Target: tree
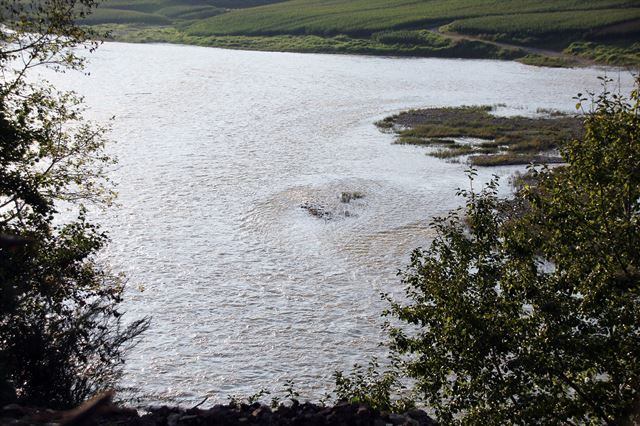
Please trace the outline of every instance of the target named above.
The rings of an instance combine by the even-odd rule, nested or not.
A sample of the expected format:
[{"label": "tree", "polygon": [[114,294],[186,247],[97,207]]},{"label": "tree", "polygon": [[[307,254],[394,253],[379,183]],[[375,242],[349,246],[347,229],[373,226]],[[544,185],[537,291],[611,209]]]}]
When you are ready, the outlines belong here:
[{"label": "tree", "polygon": [[568,142],[561,151],[566,164],[562,168],[533,170],[533,184],[524,186],[509,203],[498,198],[496,178],[479,192],[461,191],[467,206],[433,222],[437,235],[428,250],[416,249],[403,276],[408,301],[393,301],[389,313],[409,325],[391,328],[392,348],[405,359],[408,374],[416,380],[418,388],[444,424],[631,424],[640,407],[640,168],[640,79],[628,100],[606,91],[594,98],[594,108],[585,115],[585,139]]},{"label": "tree", "polygon": [[[60,71],[82,69],[85,60],[78,52],[79,47],[95,50],[97,44],[87,40],[91,34],[75,24],[76,19],[89,13],[95,2],[88,0],[42,0],[38,1],[2,0],[0,4],[0,70],[2,77],[0,84],[0,236],[3,241],[18,237],[23,244],[0,244],[0,403],[12,400],[57,408],[65,408],[78,403],[100,390],[113,386],[121,370],[125,352],[148,325],[147,317],[125,325],[118,307],[123,298],[124,278],[114,274],[98,262],[96,255],[108,241],[106,234],[87,220],[87,205],[108,206],[114,195],[104,172],[114,160],[105,153],[105,128],[85,122],[82,117],[82,100],[73,93],[58,92],[46,82],[29,79],[32,69],[44,66]],[[74,207],[77,219],[63,224],[58,211],[62,204]]]}]

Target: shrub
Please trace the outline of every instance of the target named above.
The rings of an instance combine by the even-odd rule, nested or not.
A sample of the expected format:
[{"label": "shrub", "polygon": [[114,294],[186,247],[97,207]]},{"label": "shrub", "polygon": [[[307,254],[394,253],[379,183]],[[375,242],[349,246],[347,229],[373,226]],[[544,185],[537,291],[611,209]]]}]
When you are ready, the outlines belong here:
[{"label": "shrub", "polygon": [[381,372],[377,359],[372,359],[366,369],[356,364],[350,374],[346,375],[338,370],[334,375],[336,387],[335,392],[337,400],[347,401],[353,404],[363,404],[381,412],[396,413],[403,413],[415,406],[413,397],[407,394],[405,386],[400,382],[398,370],[394,369]]},{"label": "shrub", "polygon": [[606,91],[595,99],[594,108],[585,117],[586,136],[566,144],[561,151],[567,166],[535,171],[535,185],[526,184],[514,201],[504,202],[498,198],[498,184],[495,178],[481,192],[459,191],[467,201],[465,210],[458,210],[432,222],[437,235],[429,248],[415,250],[403,278],[409,303],[393,301],[389,313],[408,325],[391,328],[392,348],[407,361],[407,374],[417,381],[417,387],[444,424],[624,424],[633,422],[640,392],[640,239],[640,80],[628,101]]},{"label": "shrub", "polygon": [[[125,352],[148,325],[148,319],[144,318],[125,324],[118,309],[123,293],[123,278],[113,274],[97,261],[96,254],[107,242],[106,234],[87,220],[85,204],[108,205],[113,195],[105,174],[106,167],[114,161],[104,153],[105,129],[82,121],[81,101],[72,93],[59,93],[45,83],[31,82],[29,70],[38,66],[50,66],[58,70],[82,68],[83,59],[75,54],[75,48],[83,44],[91,50],[96,44],[84,42],[90,34],[75,25],[76,19],[84,17],[96,3],[90,0],[43,0],[35,3],[18,0],[0,1],[0,16],[4,25],[0,29],[0,66],[4,78],[0,84],[0,366],[0,403],[17,400],[22,403],[64,408],[77,404],[96,392],[114,386],[121,370]],[[60,203],[75,207],[76,219],[65,223],[57,214]]]}]

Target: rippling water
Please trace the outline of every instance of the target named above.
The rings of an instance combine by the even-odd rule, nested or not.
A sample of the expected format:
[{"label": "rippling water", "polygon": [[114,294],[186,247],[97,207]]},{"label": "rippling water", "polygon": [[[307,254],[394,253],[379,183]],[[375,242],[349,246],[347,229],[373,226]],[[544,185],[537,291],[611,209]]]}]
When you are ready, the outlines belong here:
[{"label": "rippling water", "polygon": [[[231,394],[248,395],[262,388],[279,389],[285,379],[293,379],[300,394],[317,399],[332,385],[330,376],[335,369],[347,369],[355,362],[365,363],[370,355],[383,354],[380,312],[385,308],[379,292],[401,292],[396,272],[406,264],[411,249],[429,242],[428,219],[458,205],[454,189],[467,185],[463,166],[428,157],[417,147],[391,145],[392,136],[378,132],[372,122],[408,107],[502,103],[501,114],[534,114],[537,108],[571,110],[575,93],[598,89],[596,77],[605,71],[593,69],[545,69],[498,61],[385,58],[235,51],[171,45],[133,45],[108,43],[93,56],[87,77],[72,74],[50,76],[58,85],[75,88],[87,98],[92,119],[103,120],[116,114],[112,136],[120,163],[112,175],[119,185],[121,207],[99,218],[114,239],[106,255],[115,269],[127,272],[131,282],[127,305],[130,317],[151,315],[154,323],[130,358],[124,383],[139,388],[144,402],[178,402],[186,405],[212,394],[211,401],[224,400]],[[332,213],[332,220],[318,219],[299,206],[307,203],[321,204]],[[342,191],[360,191],[365,197],[345,204],[338,199]],[[480,171],[482,181],[492,173],[504,176],[516,170],[511,166]],[[630,75],[608,72],[626,88],[632,84]]]}]

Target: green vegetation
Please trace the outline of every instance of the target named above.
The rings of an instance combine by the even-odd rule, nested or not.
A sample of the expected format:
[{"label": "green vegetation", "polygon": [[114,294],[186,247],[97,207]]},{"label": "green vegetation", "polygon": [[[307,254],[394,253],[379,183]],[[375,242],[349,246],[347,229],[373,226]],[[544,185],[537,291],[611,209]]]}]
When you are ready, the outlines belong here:
[{"label": "green vegetation", "polygon": [[366,369],[356,364],[349,375],[338,371],[334,374],[336,402],[341,401],[347,401],[354,404],[364,404],[376,410],[392,413],[403,413],[415,407],[415,402],[414,398],[400,380],[400,371],[396,369],[388,369],[382,372],[376,359],[372,359]]},{"label": "green vegetation", "polygon": [[[529,54],[525,56],[517,59],[517,61],[523,64],[528,65],[549,67],[556,68],[566,68],[575,66],[580,64],[579,60],[570,57],[562,56],[564,57],[554,56],[547,56],[536,54]],[[603,63],[608,63],[610,62],[600,61]],[[594,58],[587,58],[590,59],[596,59]]]},{"label": "green vegetation", "polygon": [[[105,129],[83,121],[81,100],[72,93],[59,93],[50,85],[34,77],[31,70],[40,66],[48,66],[60,71],[82,68],[84,59],[74,53],[79,45],[95,49],[95,44],[84,42],[91,34],[74,24],[74,19],[82,16],[96,5],[90,0],[67,0],[63,9],[59,0],[43,0],[36,3],[19,0],[0,1],[0,68],[3,78],[0,84],[0,402],[2,406],[14,402],[54,408],[69,408],[100,391],[113,388],[123,368],[124,355],[148,325],[146,317],[126,324],[119,309],[124,289],[124,277],[113,273],[96,258],[108,241],[106,234],[87,219],[86,205],[108,206],[114,195],[106,176],[106,168],[114,162],[105,152]],[[58,213],[61,204],[74,209],[76,219],[67,219]]]},{"label": "green vegetation", "polygon": [[469,159],[470,163],[475,166],[484,167],[511,165],[536,164],[546,164],[561,163],[562,161],[561,157],[547,155],[525,154],[512,154],[508,153],[498,154],[490,153],[488,154],[472,155]]},{"label": "green vegetation", "polygon": [[[631,0],[569,0],[547,1],[499,0],[487,3],[476,0],[433,0],[426,2],[411,0],[174,0],[107,0],[94,15],[83,19],[83,23],[94,25],[107,24],[117,40],[136,42],[171,42],[230,48],[285,51],[474,58],[517,59],[526,64],[543,66],[566,67],[584,64],[593,61],[616,65],[638,65],[637,51],[627,51],[640,33],[640,8]],[[595,41],[605,45],[614,43],[620,51],[603,53],[590,51],[593,46],[585,41]],[[550,55],[526,46],[545,47],[561,51],[572,43],[582,43],[579,53],[577,47]],[[438,26],[443,30],[466,34],[434,34]],[[495,41],[507,42],[512,45],[495,45]]]},{"label": "green vegetation", "polygon": [[473,107],[439,108],[412,110],[388,117],[375,124],[384,131],[391,130],[397,134],[396,143],[419,145],[441,148],[430,152],[431,156],[446,159],[469,155],[469,163],[480,166],[507,164],[528,164],[532,162],[555,162],[553,155],[540,156],[539,153],[551,152],[557,149],[561,143],[582,136],[582,122],[578,117],[562,115],[556,112],[547,117],[536,118],[516,117],[499,117],[491,114],[493,108],[489,106],[473,106]]},{"label": "green vegetation", "polygon": [[637,424],[640,418],[637,406],[640,389],[640,221],[640,79],[629,101],[606,92],[598,98],[594,109],[586,115],[584,137],[570,141],[560,149],[566,165],[552,169],[533,169],[512,200],[499,200],[497,177],[479,192],[460,190],[458,194],[466,198],[466,206],[432,221],[436,236],[429,248],[415,250],[403,276],[407,297],[398,302],[390,298],[391,307],[387,313],[402,325],[390,327],[393,354],[404,362],[406,374],[416,381],[416,388],[442,424],[514,425],[519,424]]},{"label": "green vegetation", "polygon": [[599,63],[604,63],[621,66],[637,66],[640,62],[640,41],[629,46],[610,44],[605,44],[589,42],[574,42],[565,49],[567,53],[575,56],[594,60]]},{"label": "green vegetation", "polygon": [[136,23],[150,25],[168,25],[173,22],[167,17],[156,14],[142,12],[134,10],[124,10],[106,9],[97,9],[90,15],[81,21],[84,24],[91,24],[91,25],[107,23]]},{"label": "green vegetation", "polygon": [[413,29],[422,29],[435,25],[449,22],[462,18],[480,17],[499,14],[503,15],[538,12],[553,13],[567,10],[572,11],[624,7],[629,7],[633,2],[622,0],[588,1],[562,0],[551,2],[540,0],[529,1],[515,0],[504,0],[488,3],[475,0],[435,0],[427,2],[418,2],[410,0],[291,0],[285,2],[258,8],[235,11],[194,24],[188,30],[189,34],[204,35],[255,35],[302,34],[333,35],[337,34],[368,35],[378,31],[406,28]]},{"label": "green vegetation", "polygon": [[258,6],[276,2],[281,0],[140,0],[104,0],[92,14],[79,20],[83,24],[93,25],[102,24],[141,24],[151,26],[164,26],[177,25],[208,18],[221,14],[230,9],[237,9]]},{"label": "green vegetation", "polygon": [[[627,22],[640,21],[640,8],[615,8],[607,9],[603,7],[596,10],[573,10],[558,12],[503,14],[495,16],[488,16],[457,20],[446,26],[443,30],[469,34],[479,34],[490,35],[495,39],[501,41],[515,42],[520,44],[561,46],[566,45],[566,40],[579,40],[586,34],[595,30]],[[633,33],[630,28],[629,34]]]},{"label": "green vegetation", "polygon": [[[523,55],[519,50],[507,49],[483,42],[463,40],[459,41],[451,40],[432,34],[425,34],[420,38],[422,45],[388,44],[368,38],[354,38],[344,35],[332,37],[323,37],[312,35],[296,36],[292,35],[272,36],[190,36],[179,30],[171,27],[155,27],[139,28],[123,25],[96,26],[100,30],[109,31],[114,39],[126,42],[160,42],[179,43],[233,49],[246,49],[268,51],[283,51],[313,53],[327,53],[435,57],[451,57],[512,59]],[[384,37],[389,37],[391,33],[386,33]],[[424,34],[416,30],[415,34]]]}]

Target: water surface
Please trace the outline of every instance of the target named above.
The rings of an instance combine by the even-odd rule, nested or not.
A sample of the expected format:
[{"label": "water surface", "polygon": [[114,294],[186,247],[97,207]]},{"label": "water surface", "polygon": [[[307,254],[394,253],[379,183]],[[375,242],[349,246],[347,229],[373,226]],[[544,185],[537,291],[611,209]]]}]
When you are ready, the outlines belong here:
[{"label": "water surface", "polygon": [[[225,400],[229,394],[248,395],[262,388],[278,390],[286,379],[293,379],[300,394],[317,400],[332,386],[331,373],[384,353],[380,313],[386,306],[379,293],[402,291],[395,272],[406,264],[411,250],[430,241],[429,219],[461,203],[453,196],[456,188],[467,185],[463,164],[452,164],[426,156],[421,148],[392,145],[392,136],[378,132],[372,122],[409,107],[503,104],[500,113],[533,115],[538,108],[571,110],[575,93],[597,89],[603,70],[534,68],[516,63],[484,60],[413,59],[236,51],[172,45],[137,45],[106,43],[93,57],[87,77],[71,74],[50,77],[59,85],[73,87],[86,96],[92,118],[102,121],[115,114],[112,149],[121,160],[113,175],[118,184],[120,207],[99,217],[114,239],[106,255],[115,269],[127,272],[131,284],[126,305],[130,317],[152,315],[152,327],[131,355],[124,380],[127,385],[141,389],[142,402],[175,402],[188,405],[211,394],[210,402]],[[317,219],[299,206],[307,203],[320,204],[333,213],[332,220]],[[494,173],[507,177],[516,167],[481,169],[480,181]],[[338,199],[343,191],[359,191],[365,197],[345,204]],[[626,88],[631,86],[631,75],[608,72]]]}]

